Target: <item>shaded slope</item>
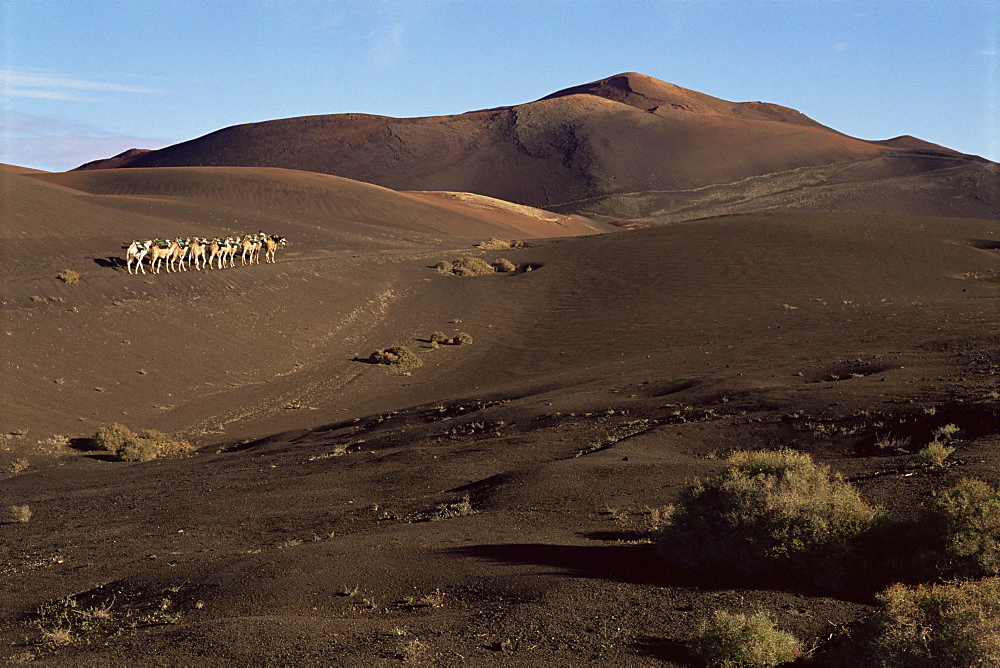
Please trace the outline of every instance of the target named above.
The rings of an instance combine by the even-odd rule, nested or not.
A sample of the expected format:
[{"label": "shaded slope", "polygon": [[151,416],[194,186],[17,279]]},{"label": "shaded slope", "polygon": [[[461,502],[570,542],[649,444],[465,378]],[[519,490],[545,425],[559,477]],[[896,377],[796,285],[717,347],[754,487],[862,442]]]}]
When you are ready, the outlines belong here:
[{"label": "shaded slope", "polygon": [[604,219],[618,218],[624,225],[639,225],[739,213],[776,210],[804,210],[855,213],[978,218],[996,218],[1000,209],[1000,178],[996,164],[942,156],[888,155],[811,167],[806,167],[697,188],[670,190],[653,190],[619,194],[578,201],[564,207],[553,207],[554,211],[564,210]]},{"label": "shaded slope", "polygon": [[[358,114],[301,117],[234,126],[171,147],[87,164],[86,168],[204,165],[267,166],[332,174],[394,189],[472,192],[532,206],[576,212],[581,201],[649,191],[687,190],[804,168],[892,155],[923,173],[954,165],[955,161],[983,162],[918,140],[862,141],[834,131],[791,109],[763,103],[734,103],[673,86],[640,74],[629,73],[562,91],[532,103],[449,116],[404,119]],[[610,209],[608,217],[648,216],[652,209]],[[895,176],[894,169],[870,174],[873,179]]]}]

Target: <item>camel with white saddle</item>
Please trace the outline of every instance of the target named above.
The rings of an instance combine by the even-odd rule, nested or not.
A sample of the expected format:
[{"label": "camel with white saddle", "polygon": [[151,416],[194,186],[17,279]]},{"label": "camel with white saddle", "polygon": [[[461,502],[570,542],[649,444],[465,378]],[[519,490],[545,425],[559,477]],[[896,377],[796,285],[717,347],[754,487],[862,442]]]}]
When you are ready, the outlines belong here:
[{"label": "camel with white saddle", "polygon": [[136,264],[136,275],[141,271],[144,275],[146,272],[142,263],[152,245],[152,240],[148,240],[143,242],[133,240],[127,248],[126,255],[126,263],[128,272],[131,276],[132,272],[132,266],[133,260]]}]

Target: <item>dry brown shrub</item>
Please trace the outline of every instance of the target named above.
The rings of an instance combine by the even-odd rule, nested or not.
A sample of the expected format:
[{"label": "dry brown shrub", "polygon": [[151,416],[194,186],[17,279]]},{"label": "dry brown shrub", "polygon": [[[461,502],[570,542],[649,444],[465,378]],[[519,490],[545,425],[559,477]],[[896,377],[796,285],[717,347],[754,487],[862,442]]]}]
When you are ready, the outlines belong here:
[{"label": "dry brown shrub", "polygon": [[69,285],[75,285],[79,284],[81,276],[78,272],[67,268],[62,270],[57,276],[58,279]]}]

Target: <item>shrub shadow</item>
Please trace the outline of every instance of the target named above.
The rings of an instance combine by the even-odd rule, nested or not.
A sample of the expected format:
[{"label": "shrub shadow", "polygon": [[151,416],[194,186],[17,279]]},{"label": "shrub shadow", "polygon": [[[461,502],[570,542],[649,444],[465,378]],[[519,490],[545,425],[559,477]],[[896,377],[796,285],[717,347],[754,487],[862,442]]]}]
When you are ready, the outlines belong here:
[{"label": "shrub shadow", "polygon": [[77,451],[87,453],[88,458],[102,461],[113,462],[121,461],[115,455],[98,447],[96,440],[89,437],[80,437],[70,439],[68,447]]},{"label": "shrub shadow", "polygon": [[677,641],[660,638],[646,637],[637,637],[632,646],[641,653],[661,661],[685,665],[691,665],[695,660],[686,644]]},{"label": "shrub shadow", "polygon": [[[834,595],[849,600],[868,602],[881,587],[873,587],[872,582],[856,583],[846,586],[832,588],[765,575],[753,576],[741,576],[736,573],[717,570],[709,572],[686,569],[668,562],[658,555],[652,544],[598,545],[594,546],[512,543],[475,545],[448,550],[450,554],[513,565],[539,565],[553,568],[545,575],[601,579],[634,584],[652,584],[662,586],[694,587],[705,590],[721,590],[735,588],[750,588],[799,594],[825,596]],[[594,532],[586,536],[598,540],[630,540],[634,534],[627,532]],[[881,585],[882,581],[875,576],[871,577]]]},{"label": "shrub shadow", "polygon": [[95,438],[85,437],[78,437],[69,439],[69,447],[80,452],[98,452],[102,450],[97,445]]},{"label": "shrub shadow", "polygon": [[447,552],[455,555],[513,565],[535,565],[546,566],[556,569],[547,574],[587,578],[604,579],[635,584],[690,585],[695,583],[687,574],[673,571],[659,559],[651,545],[604,545],[594,546],[541,544],[537,543],[512,543],[508,544],[487,544],[453,548]]}]

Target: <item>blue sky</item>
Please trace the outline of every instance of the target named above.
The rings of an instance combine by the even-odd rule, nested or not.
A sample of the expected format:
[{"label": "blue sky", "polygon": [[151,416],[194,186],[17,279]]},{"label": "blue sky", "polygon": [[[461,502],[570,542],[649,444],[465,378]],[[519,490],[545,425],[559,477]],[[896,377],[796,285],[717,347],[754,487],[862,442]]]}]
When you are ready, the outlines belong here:
[{"label": "blue sky", "polygon": [[731,101],[761,100],[792,107],[833,128],[868,140],[907,134],[1000,161],[1000,3],[995,0],[33,0],[0,0],[0,162],[59,171],[133,147],[158,148],[235,124],[311,114],[358,112],[404,117],[448,114],[532,101],[560,89],[632,70]]}]

